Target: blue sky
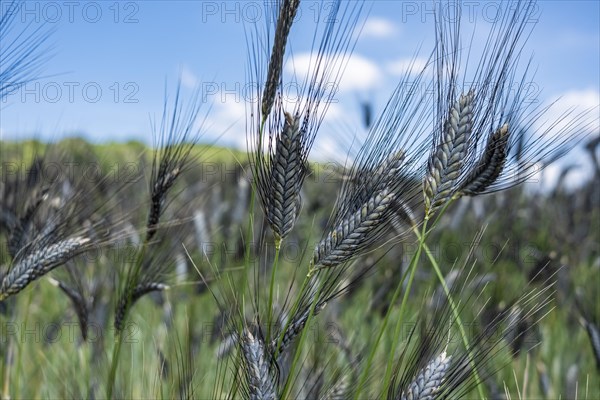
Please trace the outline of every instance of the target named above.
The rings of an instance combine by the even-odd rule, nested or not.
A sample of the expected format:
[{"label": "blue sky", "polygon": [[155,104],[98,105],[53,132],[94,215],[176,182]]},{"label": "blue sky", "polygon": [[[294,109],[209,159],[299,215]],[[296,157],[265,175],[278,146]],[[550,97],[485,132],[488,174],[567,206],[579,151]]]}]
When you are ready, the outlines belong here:
[{"label": "blue sky", "polygon": [[[243,148],[245,144],[244,104],[243,99],[247,58],[245,30],[254,22],[265,23],[261,1],[26,1],[18,11],[17,24],[44,24],[55,31],[50,38],[53,56],[44,66],[43,73],[46,77],[8,96],[0,105],[0,139],[17,139],[35,137],[50,140],[78,134],[94,141],[134,139],[151,142],[150,117],[160,117],[165,91],[172,96],[179,76],[186,92],[199,85],[207,91],[203,110],[207,115],[204,139]],[[430,1],[376,1],[365,3],[370,10],[340,88],[340,102],[331,107],[323,131],[333,132],[341,126],[360,125],[359,100],[373,100],[376,112],[382,109],[388,96],[399,80],[399,71],[418,53],[416,61],[426,58],[433,45],[433,18]],[[571,106],[592,107],[600,102],[600,1],[542,1],[536,10],[534,31],[525,48],[525,54],[533,54],[536,69],[534,96],[544,102],[563,96],[563,107]],[[292,53],[299,57],[310,50],[310,39],[318,7],[323,7],[326,15],[330,2],[303,1],[290,41]],[[467,1],[469,15],[465,21],[485,27],[493,19],[496,2]],[[324,132],[315,147],[328,148],[336,141],[335,135]],[[486,38],[475,36],[475,46]]]}]

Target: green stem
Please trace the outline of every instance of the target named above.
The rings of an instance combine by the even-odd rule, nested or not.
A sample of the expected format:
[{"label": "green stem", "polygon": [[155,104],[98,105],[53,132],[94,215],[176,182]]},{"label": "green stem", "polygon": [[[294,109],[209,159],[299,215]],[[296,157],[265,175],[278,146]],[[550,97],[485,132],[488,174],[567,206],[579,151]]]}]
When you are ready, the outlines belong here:
[{"label": "green stem", "polygon": [[[12,335],[7,335],[7,339],[5,343],[4,350],[0,356],[0,373],[3,379],[2,386],[1,394],[2,398],[9,398],[9,391],[10,369],[8,363],[10,359],[12,351]],[[0,322],[1,326],[6,326],[9,321],[6,317],[4,313],[0,313]],[[0,300],[1,305],[2,300]]]},{"label": "green stem", "polygon": [[451,296],[449,288],[448,288],[442,273],[436,261],[426,243],[424,243],[424,250],[433,267],[451,307],[455,321],[456,321],[461,337],[463,344],[465,347],[476,381],[479,396],[483,399],[485,396],[482,389],[481,380],[477,370],[476,364],[469,344],[465,329],[460,316],[458,308]]},{"label": "green stem", "polygon": [[269,290],[268,311],[268,316],[267,323],[268,321],[267,332],[267,341],[270,342],[271,338],[271,330],[273,314],[273,299],[276,274],[278,263],[280,251],[281,243],[281,239],[277,237],[275,241],[275,255],[271,272],[271,277]]},{"label": "green stem", "polygon": [[[283,390],[279,398],[286,399],[292,383],[295,379],[295,370],[300,356],[302,352],[303,344],[305,340],[308,329],[307,329],[311,324],[314,313],[315,308],[320,295],[320,293],[325,282],[323,281],[319,286],[311,304],[308,317],[303,329],[295,352],[293,361],[290,368],[290,371]],[[307,278],[305,282],[309,279]],[[282,332],[285,333],[285,330]]]},{"label": "green stem", "polygon": [[[297,297],[290,311],[289,315],[295,315],[299,307],[300,301],[303,293],[310,280],[310,276],[306,276],[301,287]],[[287,318],[286,324],[284,326],[278,339],[276,349],[275,347],[274,352],[275,357],[279,356],[278,350],[281,346],[285,333],[292,322],[292,318]],[[317,299],[316,295],[314,299]]]},{"label": "green stem", "polygon": [[[392,305],[387,312],[382,325],[371,349],[366,364],[366,366],[363,370],[357,386],[357,391],[354,398],[358,400],[364,384],[365,384],[377,349],[385,332],[391,316],[393,308]],[[412,273],[408,281],[413,282],[415,267],[417,263],[418,257],[420,257],[420,252],[419,250],[413,254],[409,266],[409,271]],[[389,304],[394,305],[402,290],[402,285],[406,276],[406,272],[396,288]],[[426,227],[424,222],[423,231],[425,232]],[[409,284],[407,291],[409,291],[410,283]],[[393,356],[389,359],[393,360]]]},{"label": "green stem", "polygon": [[[419,259],[420,259],[426,235],[428,220],[426,219],[422,226],[422,235],[417,235],[418,239],[418,245],[415,256],[412,261],[409,268],[409,277],[400,308],[396,325],[392,339],[392,352],[389,354],[394,354],[394,351],[397,347],[401,335],[401,331],[404,320],[404,314],[406,306],[411,290]],[[391,379],[393,368],[394,356],[389,356],[384,379],[384,393],[388,389]],[[419,231],[416,228],[415,231]]]},{"label": "green stem", "polygon": [[6,349],[4,353],[5,357],[2,361],[2,365],[3,371],[2,375],[4,380],[2,390],[2,399],[10,399],[10,375],[11,369],[9,364],[8,366],[9,360],[13,357],[14,351],[14,345],[13,341],[12,336],[8,338],[8,342],[5,348]]},{"label": "green stem", "polygon": [[[113,391],[119,362],[121,345],[120,331],[115,331],[115,342],[113,346],[113,356],[111,360],[111,367],[109,373],[107,385],[107,399],[111,399]],[[140,251],[137,256],[136,263],[130,273],[135,277],[132,279],[133,283],[137,281],[137,277],[141,273],[141,269],[143,258],[149,244],[148,240],[145,240]],[[123,316],[122,326],[125,327],[128,319],[129,309],[131,305],[131,299],[133,291],[130,287],[126,286],[124,290],[127,297],[127,301],[125,304],[125,310]],[[125,281],[125,285],[129,285],[130,283],[129,275],[127,275]]]},{"label": "green stem", "polygon": [[[398,333],[401,328],[402,320],[407,298],[408,298],[416,270],[416,266],[420,257],[422,249],[426,239],[431,232],[433,227],[437,224],[441,216],[446,210],[454,199],[450,199],[442,208],[433,222],[431,229],[427,232],[427,226],[431,216],[428,212],[423,222],[422,231],[421,236],[418,236],[419,241],[417,250],[412,256],[408,271],[410,275],[401,306],[399,317],[395,331],[396,334],[393,340],[392,352],[394,351],[398,340]],[[358,400],[362,388],[365,383],[377,349],[389,322],[393,307],[390,307],[384,319],[384,321],[374,344],[370,352],[366,366],[361,376],[354,399]],[[384,382],[384,389],[383,394],[388,389],[391,378],[391,367],[394,359],[393,354],[391,353],[386,370],[386,374]],[[402,284],[406,276],[404,274],[393,295],[390,304],[393,305],[398,297],[402,289]]]},{"label": "green stem", "polygon": [[[23,349],[23,345],[22,341],[17,339],[16,342],[16,349],[17,353],[16,358],[16,367],[14,371],[16,376],[22,376],[22,363]],[[27,303],[24,309],[26,310],[30,310],[33,299],[33,295],[35,291],[30,290],[27,298]],[[13,393],[15,399],[22,397],[20,392],[21,388],[20,384],[16,384]],[[29,322],[29,313],[26,313],[24,322],[24,326],[27,326]],[[15,356],[13,353],[13,357]]]},{"label": "green stem", "polygon": [[[479,396],[483,399],[485,396],[482,389],[481,380],[478,373],[470,347],[466,333],[456,305],[451,297],[451,295],[439,266],[430,250],[425,242],[419,234],[417,230],[414,231],[420,242],[422,242],[427,256],[431,263],[438,279],[443,289],[451,307],[455,320],[457,323],[463,344],[467,352],[471,366],[473,369]],[[434,226],[435,226],[448,207],[452,202],[460,197],[459,195],[455,195],[445,204],[435,221]]]},{"label": "green stem", "polygon": [[115,343],[113,347],[113,351],[111,363],[111,367],[109,372],[107,390],[107,399],[112,399],[114,384],[116,378],[116,374],[118,366],[118,361],[120,353],[121,345],[122,341],[120,337],[120,332],[115,332]]}]

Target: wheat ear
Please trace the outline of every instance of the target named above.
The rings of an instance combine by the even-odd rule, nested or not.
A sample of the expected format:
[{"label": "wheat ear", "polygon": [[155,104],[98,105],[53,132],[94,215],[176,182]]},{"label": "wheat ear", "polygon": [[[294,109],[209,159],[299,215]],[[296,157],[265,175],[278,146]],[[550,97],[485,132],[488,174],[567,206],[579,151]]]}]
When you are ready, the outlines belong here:
[{"label": "wheat ear", "polygon": [[437,357],[429,362],[417,375],[411,383],[405,393],[401,394],[401,400],[434,400],[442,385],[445,379],[446,374],[450,365],[451,356],[447,356],[446,352],[444,351]]},{"label": "wheat ear", "polygon": [[458,193],[470,196],[474,196],[483,192],[498,179],[503,169],[507,159],[509,138],[509,129],[508,124],[504,124],[493,133],[489,138],[484,152],[480,158],[465,178]]},{"label": "wheat ear", "polygon": [[10,296],[18,293],[34,280],[56,268],[83,251],[91,239],[84,237],[73,237],[48,246],[34,252],[17,263],[6,275],[3,279],[0,285],[0,302]]},{"label": "wheat ear", "polygon": [[248,394],[250,400],[274,400],[277,398],[276,391],[276,381],[270,361],[267,357],[265,346],[260,337],[254,336],[248,329],[244,329],[240,341],[241,351],[243,358],[243,366],[248,386]]},{"label": "wheat ear", "polygon": [[423,188],[425,203],[425,214],[427,219],[441,206],[452,197],[456,189],[456,184],[460,177],[465,159],[467,155],[473,120],[473,105],[474,95],[471,90],[467,95],[463,95],[450,107],[449,114],[438,142],[431,154],[428,163],[428,170],[423,182]]},{"label": "wheat ear", "polygon": [[366,202],[373,194],[380,190],[383,190],[390,185],[394,184],[395,181],[402,177],[402,167],[405,160],[405,153],[401,150],[392,154],[373,168],[370,168],[364,171],[359,171],[353,182],[359,190],[358,197],[355,201],[359,204]]},{"label": "wheat ear", "polygon": [[31,204],[26,209],[23,217],[18,219],[10,233],[8,243],[8,250],[11,257],[15,258],[19,252],[25,247],[28,241],[31,227],[33,223],[33,220],[42,203],[48,199],[48,189],[43,189],[37,193],[36,193]]},{"label": "wheat ear", "polygon": [[150,242],[156,234],[159,227],[160,220],[165,210],[168,193],[181,175],[189,166],[194,157],[191,153],[192,149],[199,139],[199,131],[197,131],[196,123],[200,108],[199,92],[195,92],[187,108],[183,109],[182,102],[180,98],[180,84],[177,88],[172,113],[167,109],[168,101],[164,101],[162,118],[159,125],[153,124],[153,130],[155,134],[155,147],[151,170],[150,185],[150,207],[146,227],[146,237],[145,242]]},{"label": "wheat ear", "polygon": [[355,212],[341,221],[315,248],[313,255],[313,267],[333,267],[347,261],[356,255],[372,242],[374,231],[381,226],[385,219],[386,213],[396,196],[388,190],[384,189],[374,195]]},{"label": "wheat ear", "polygon": [[167,170],[168,161],[163,165],[161,160],[158,174],[155,182],[152,188],[151,196],[150,209],[148,215],[146,240],[149,241],[154,237],[157,231],[160,218],[163,213],[167,194],[180,174],[181,170],[178,166],[170,171]]},{"label": "wheat ear", "polygon": [[167,289],[170,287],[165,284],[153,282],[142,282],[134,287],[131,291],[131,297],[129,298],[123,296],[120,298],[118,306],[116,307],[114,325],[116,330],[119,332],[123,330],[127,312],[140,298],[149,293],[157,291],[162,291]]},{"label": "wheat ear", "polygon": [[[292,317],[292,321],[287,326],[280,344],[278,339],[279,335],[275,336],[271,343],[271,349],[276,349],[275,354],[281,355],[298,335],[302,332],[308,320],[310,313],[310,307]],[[323,310],[327,304],[325,300],[315,305],[313,316],[315,316]]]},{"label": "wheat ear", "polygon": [[280,8],[275,33],[274,41],[271,53],[261,107],[262,118],[265,120],[270,112],[274,103],[277,89],[281,76],[284,55],[288,37],[294,19],[301,0],[285,0]]},{"label": "wheat ear", "polygon": [[270,181],[271,196],[267,200],[267,218],[273,230],[279,239],[284,238],[292,229],[297,218],[300,207],[300,192],[302,184],[303,167],[301,135],[298,116],[294,117],[285,112],[285,122],[281,133],[276,141],[276,152],[272,161]]}]

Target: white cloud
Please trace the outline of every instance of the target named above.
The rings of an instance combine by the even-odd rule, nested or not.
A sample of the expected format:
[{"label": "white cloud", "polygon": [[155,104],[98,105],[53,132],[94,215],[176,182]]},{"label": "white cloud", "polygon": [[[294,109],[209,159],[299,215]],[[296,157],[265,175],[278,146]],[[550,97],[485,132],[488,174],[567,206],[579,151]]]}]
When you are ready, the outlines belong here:
[{"label": "white cloud", "polygon": [[345,115],[345,112],[339,104],[333,104],[333,103],[328,105],[327,113],[325,117],[325,121],[332,122],[337,120]]},{"label": "white cloud", "polygon": [[186,65],[184,65],[181,69],[180,76],[181,82],[183,86],[184,87],[190,89],[194,89],[197,87],[199,80],[197,77],[190,68]]},{"label": "white cloud", "polygon": [[410,73],[415,75],[422,71],[427,65],[427,59],[419,57],[415,58],[401,58],[387,63],[385,68],[387,72],[393,75],[400,76],[404,76],[409,70]]},{"label": "white cloud", "polygon": [[325,161],[334,160],[342,155],[342,151],[339,140],[331,135],[318,135],[314,146],[311,152],[311,160]]},{"label": "white cloud", "polygon": [[[354,53],[347,62],[345,70],[339,83],[339,91],[364,90],[371,89],[379,85],[382,78],[382,74],[377,64],[368,59]],[[312,72],[316,59],[309,53],[302,53],[293,57],[293,62],[286,64],[286,71],[295,74],[298,78],[301,81]],[[337,55],[328,60],[334,72],[346,61],[341,55]]]},{"label": "white cloud", "polygon": [[[556,135],[577,135],[593,133],[598,134],[600,127],[599,128],[598,112],[600,105],[600,93],[592,89],[574,90],[563,93],[543,116],[535,122],[534,127],[538,133],[552,137]],[[586,111],[589,111],[584,115],[581,114]]]},{"label": "white cloud", "polygon": [[[533,128],[537,135],[542,138],[543,143],[553,144],[556,137],[558,141],[581,138],[585,135],[598,135],[600,131],[598,112],[600,100],[600,93],[592,89],[574,90],[563,93],[553,105],[534,124]],[[558,161],[538,172],[531,178],[534,182],[538,181],[538,185],[533,185],[544,191],[548,191],[554,189],[561,174],[566,167],[573,164],[578,167],[570,170],[564,182],[565,187],[569,190],[579,187],[592,176],[592,170],[588,157],[581,148],[574,148],[571,152]],[[580,113],[588,111],[584,116]]]},{"label": "white cloud", "polygon": [[575,90],[567,92],[560,96],[561,97],[559,101],[560,104],[564,105],[565,108],[571,107],[575,107],[583,109],[589,108],[596,107],[600,104],[600,94],[598,91],[591,89],[585,90]]},{"label": "white cloud", "polygon": [[213,140],[217,140],[217,144],[224,145],[229,145],[244,150],[246,149],[246,114],[245,103],[233,97],[229,98],[217,95],[215,102],[209,115],[204,125],[208,137]]},{"label": "white cloud", "polygon": [[367,37],[383,39],[381,38],[388,38],[394,36],[398,30],[397,26],[389,20],[383,18],[377,17],[370,17],[365,23],[361,30],[358,30],[357,33],[363,38]]},{"label": "white cloud", "polygon": [[539,166],[539,171],[537,172],[527,180],[529,189],[533,191],[540,190],[547,193],[556,189],[562,174],[566,171],[568,171],[562,183],[562,189],[570,190],[574,190],[584,185],[592,176],[593,171],[587,162],[586,157],[582,154],[578,154],[579,160],[586,160],[586,163],[581,163],[576,161],[562,160],[549,165],[542,169]]}]

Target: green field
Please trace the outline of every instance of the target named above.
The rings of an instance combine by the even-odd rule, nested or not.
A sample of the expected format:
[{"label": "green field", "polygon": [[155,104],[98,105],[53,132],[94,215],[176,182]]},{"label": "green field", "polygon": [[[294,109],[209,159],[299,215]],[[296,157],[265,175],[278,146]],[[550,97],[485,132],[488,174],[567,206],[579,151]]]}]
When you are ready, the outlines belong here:
[{"label": "green field", "polygon": [[[576,398],[598,398],[600,378],[584,321],[598,322],[599,214],[597,185],[592,181],[574,192],[553,191],[543,194],[515,188],[495,195],[457,201],[446,212],[427,241],[444,275],[462,269],[465,283],[454,295],[465,300],[462,319],[468,338],[476,338],[493,315],[509,308],[523,293],[554,285],[552,290],[544,293],[535,302],[550,301],[543,311],[515,326],[505,322],[481,346],[496,345],[497,352],[481,366],[484,391],[490,395],[507,392],[514,398]],[[264,317],[274,253],[273,238],[257,204],[250,210],[250,185],[244,185],[243,166],[233,160],[245,157],[225,149],[194,147],[194,160],[173,189],[158,238],[147,249],[151,267],[159,268],[158,280],[170,288],[148,294],[135,303],[123,330],[114,395],[131,398],[182,397],[207,398],[233,395],[236,349],[222,358],[216,356],[227,334],[240,321],[240,301],[245,301],[245,323],[252,323],[257,307]],[[116,229],[98,247],[73,258],[2,303],[2,358],[3,398],[104,397],[115,344],[114,316],[120,288],[140,249],[135,243],[143,233],[150,194],[147,181],[153,151],[138,143],[91,145],[79,140],[68,140],[49,146],[36,143],[2,143],[2,211],[27,209],[31,200],[19,201],[10,189],[15,177],[37,176],[36,186],[58,187],[57,197],[65,187],[54,183],[72,179],[72,186],[93,193],[94,204],[81,204],[65,213],[59,209],[41,210],[36,229],[43,229],[49,211],[54,218],[75,217],[79,212],[99,227],[108,218]],[[365,392],[376,397],[389,360],[396,360],[405,348],[419,347],[417,339],[407,340],[439,282],[427,257],[421,255],[402,320],[398,320],[402,294],[391,304],[392,297],[417,247],[415,238],[392,230],[345,268],[342,282],[369,270],[351,290],[331,301],[306,330],[292,387],[296,396],[306,396],[317,376],[325,388],[343,379],[358,380],[388,310],[390,320],[367,373]],[[282,247],[274,287],[275,313],[280,313],[292,281],[296,283],[289,295],[293,298],[306,274],[312,246],[319,240],[339,186],[328,172],[326,183],[315,165],[304,187],[305,202],[296,227]],[[79,294],[87,323],[87,341],[82,338],[77,302],[56,286],[57,281]],[[12,232],[3,225],[1,263],[5,272],[11,261],[6,245]],[[141,167],[121,182],[115,171],[132,163]],[[448,351],[460,352],[462,342],[455,331],[448,343]],[[260,245],[246,248],[249,216],[254,219],[253,241]],[[66,168],[58,180],[50,177],[57,165],[76,165],[68,176]],[[514,340],[514,329],[527,330],[524,340]],[[133,228],[128,233],[116,230],[125,221]],[[228,324],[223,325],[224,311],[234,312]],[[80,226],[69,226],[63,234],[80,231]],[[468,285],[484,277],[487,285]],[[38,171],[30,161],[38,155]],[[99,164],[95,174],[84,172]],[[476,390],[466,397],[478,397]]]}]

